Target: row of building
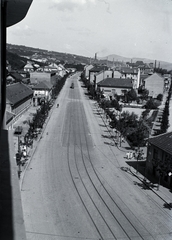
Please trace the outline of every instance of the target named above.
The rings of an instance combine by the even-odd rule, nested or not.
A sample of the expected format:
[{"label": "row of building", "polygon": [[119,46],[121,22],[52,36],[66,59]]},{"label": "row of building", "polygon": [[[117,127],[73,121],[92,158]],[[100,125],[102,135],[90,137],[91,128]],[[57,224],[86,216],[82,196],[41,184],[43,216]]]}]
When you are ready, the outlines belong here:
[{"label": "row of building", "polygon": [[13,128],[13,125],[22,113],[28,109],[31,105],[36,106],[41,105],[44,101],[51,101],[53,89],[58,81],[62,78],[68,73],[76,71],[73,69],[67,69],[61,64],[57,65],[53,63],[40,69],[40,67],[33,71],[29,67],[29,63],[25,66],[29,68],[25,68],[21,71],[8,71],[6,80],[7,84],[6,91],[6,120],[7,128],[9,129]]},{"label": "row of building", "polygon": [[[145,66],[142,61],[139,64],[129,63],[125,66],[118,66],[118,68],[109,68],[106,66],[99,66],[87,65],[84,70],[83,75],[89,84],[93,86],[95,91],[101,92],[107,97],[113,96],[115,93],[119,96],[123,96],[126,91],[130,91],[131,89],[135,89],[137,93],[139,87],[149,90],[149,97],[156,98],[160,94],[164,95],[165,92],[168,92],[171,82],[171,75],[167,74],[161,75],[153,71],[153,64],[147,65]],[[172,132],[167,132],[167,133],[152,137],[150,137],[148,141],[147,154],[146,169],[148,175],[149,173],[153,177],[161,178],[161,183],[171,188],[172,190],[172,147]]]},{"label": "row of building", "polygon": [[[111,96],[115,94],[123,95],[126,90],[137,89],[142,86],[149,90],[149,96],[155,98],[156,98],[158,94],[163,94],[165,90],[167,90],[171,81],[171,76],[167,74],[163,76],[153,72],[151,68],[149,73],[145,73],[143,68],[139,69],[128,67],[121,67],[117,69],[110,69],[106,66],[97,66],[89,65],[84,67],[84,76],[87,81],[95,87],[95,90],[99,89],[101,91],[107,96]],[[10,83],[17,82],[12,84],[7,85],[7,99],[6,103],[7,117],[7,129],[13,128],[13,124],[20,115],[32,105],[37,106],[46,100],[50,100],[52,96],[52,90],[57,81],[64,75],[59,75],[59,72],[54,69],[53,70],[42,71],[38,70],[29,72],[30,71],[16,72],[8,72],[7,79]],[[154,175],[159,175],[160,171],[157,173],[157,167],[161,170],[162,177],[166,184],[172,186],[172,181],[168,173],[172,172],[172,154],[171,150],[172,138],[172,133],[167,133],[149,139],[147,159],[147,169]],[[65,74],[72,70],[66,69],[63,74]]]},{"label": "row of building", "polygon": [[162,94],[167,91],[171,82],[171,74],[164,74],[163,76],[153,71],[152,65],[145,67],[144,68],[145,64],[141,64],[136,67],[132,68],[132,67],[128,65],[115,68],[109,68],[106,66],[97,66],[89,65],[85,66],[83,75],[90,85],[94,86],[94,90],[103,92],[107,97],[113,96],[114,94],[123,95],[127,91],[134,89],[137,91],[140,88],[149,90],[149,97],[156,98],[158,94]]}]

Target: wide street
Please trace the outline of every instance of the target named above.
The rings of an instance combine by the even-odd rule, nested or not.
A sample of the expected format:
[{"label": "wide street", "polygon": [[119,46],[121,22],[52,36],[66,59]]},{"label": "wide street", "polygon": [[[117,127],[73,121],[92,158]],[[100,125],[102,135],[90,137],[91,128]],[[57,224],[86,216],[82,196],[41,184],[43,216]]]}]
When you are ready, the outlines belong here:
[{"label": "wide street", "polygon": [[[172,214],[170,210],[163,207],[163,201],[152,191],[141,188],[139,184],[133,184],[140,181],[131,173],[121,170],[128,166],[124,157],[126,153],[116,147],[111,145],[107,129],[104,125],[94,100],[89,100],[83,85],[79,80],[79,72],[67,79],[67,80],[57,100],[59,104],[59,108],[54,107],[53,111],[34,155],[25,173],[21,190],[24,218],[27,236],[27,240],[83,240],[87,239],[96,240],[110,240],[114,239],[125,240],[129,239],[134,240],[138,240],[142,239],[147,240],[168,240],[172,239]],[[74,82],[74,89],[70,88],[72,82]]]}]

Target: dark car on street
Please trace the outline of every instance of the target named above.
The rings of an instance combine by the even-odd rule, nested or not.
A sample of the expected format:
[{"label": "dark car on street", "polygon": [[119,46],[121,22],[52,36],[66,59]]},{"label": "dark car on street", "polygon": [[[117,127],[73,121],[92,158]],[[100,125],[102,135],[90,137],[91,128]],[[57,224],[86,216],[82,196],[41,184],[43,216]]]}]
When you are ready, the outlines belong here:
[{"label": "dark car on street", "polygon": [[70,88],[74,89],[74,84],[73,81]]}]

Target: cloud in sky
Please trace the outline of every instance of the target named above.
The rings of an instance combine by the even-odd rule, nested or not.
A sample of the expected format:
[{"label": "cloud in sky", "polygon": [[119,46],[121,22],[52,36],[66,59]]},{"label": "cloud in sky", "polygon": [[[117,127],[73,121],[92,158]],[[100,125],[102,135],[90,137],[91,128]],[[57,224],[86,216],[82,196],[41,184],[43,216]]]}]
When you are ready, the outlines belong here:
[{"label": "cloud in sky", "polygon": [[103,0],[99,0],[97,1],[102,2],[106,4],[107,6],[107,12],[110,13],[111,13],[110,8],[110,3],[107,1]]},{"label": "cloud in sky", "polygon": [[172,1],[170,0],[34,0],[25,19],[19,23],[7,29],[7,40],[9,43],[23,45],[45,49],[49,48],[48,50],[71,53],[90,57],[95,55],[95,52],[98,52],[99,57],[104,57],[109,54],[115,54],[127,57],[143,57],[153,59],[158,59],[172,62]]},{"label": "cloud in sky", "polygon": [[13,34],[20,37],[25,37],[34,35],[36,32],[36,31],[32,29],[27,25],[22,26],[24,27],[17,26],[12,30],[12,34]]},{"label": "cloud in sky", "polygon": [[51,7],[56,7],[58,10],[65,11],[65,10],[72,11],[75,9],[80,8],[82,8],[89,4],[94,3],[97,1],[95,0],[52,0],[52,3]]},{"label": "cloud in sky", "polygon": [[87,38],[89,34],[90,35],[94,33],[88,28],[83,28],[85,27],[80,28],[68,27],[67,30],[74,32],[80,35],[87,36]]}]

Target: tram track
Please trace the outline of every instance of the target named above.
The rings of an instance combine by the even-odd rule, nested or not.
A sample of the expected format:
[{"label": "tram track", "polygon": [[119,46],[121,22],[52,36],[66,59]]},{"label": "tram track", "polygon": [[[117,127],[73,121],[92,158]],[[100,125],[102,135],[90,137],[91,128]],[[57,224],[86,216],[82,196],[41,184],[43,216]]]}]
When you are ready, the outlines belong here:
[{"label": "tram track", "polygon": [[[67,147],[67,157],[68,167],[72,182],[75,189],[80,200],[88,215],[100,238],[101,239],[103,240],[104,239],[95,221],[92,216],[92,215],[89,210],[85,203],[83,198],[78,188],[75,179],[76,181],[76,172],[75,174],[72,170],[73,167],[71,166],[70,151],[70,143],[68,140]],[[67,139],[70,139],[72,127],[72,121],[70,121],[69,132],[69,136],[68,136],[69,138]],[[81,179],[80,177],[81,182],[83,183]]]},{"label": "tram track", "polygon": [[[84,120],[86,117],[82,103],[82,101],[72,100],[73,103],[72,108],[72,112],[76,113],[77,111],[78,122],[76,123],[80,129],[79,134],[82,130],[82,137],[76,133],[73,133],[74,146],[73,155],[74,156],[73,165],[75,164],[75,173],[73,173],[69,157],[68,154],[68,165],[70,173],[71,178],[76,190],[78,195],[94,226],[101,239],[120,239],[119,235],[116,232],[115,225],[119,227],[123,233],[123,239],[156,239],[156,237],[148,231],[148,230],[139,220],[123,201],[120,197],[118,193],[113,189],[113,193],[111,194],[103,182],[102,177],[94,166],[91,159],[88,141],[87,137],[89,134],[84,124]],[[86,198],[89,198],[97,213],[104,223],[109,232],[112,236],[112,238],[106,237],[97,223],[97,220],[92,212],[90,212],[90,209],[85,202],[85,195],[80,194],[84,190],[78,187],[76,180],[76,175],[78,175],[77,180],[81,182],[85,192],[87,196]],[[117,162],[115,165],[116,169],[121,167],[115,154],[110,147]],[[131,178],[121,171],[125,178],[131,182]],[[117,197],[121,202],[119,206],[119,201],[116,202]],[[122,215],[124,217],[119,219],[118,215]],[[78,151],[81,157],[78,160]],[[70,134],[72,127],[70,121]],[[103,189],[100,195],[99,189]],[[110,220],[107,219],[107,215],[110,216]],[[112,205],[115,206],[113,210],[111,208]],[[83,140],[83,135],[86,138]],[[83,148],[83,141],[85,145]],[[142,192],[141,189],[137,188]],[[116,217],[116,212],[118,213]],[[114,226],[112,226],[113,222]]]},{"label": "tram track", "polygon": [[[99,197],[100,197],[105,207],[106,207],[113,218],[115,220],[126,235],[127,237],[127,239],[133,239],[133,229],[135,237],[138,237],[138,239],[144,239],[144,237],[142,235],[130,220],[129,218],[119,206],[109,192],[108,192],[99,176],[92,163],[88,147],[87,138],[85,137],[87,149],[87,162],[85,159],[82,149],[82,144],[81,146],[82,158],[84,167],[87,174]],[[89,174],[90,168],[91,167],[96,178],[99,183],[104,191],[105,192],[101,195],[98,190],[94,182],[95,181],[91,179],[94,178]],[[108,202],[116,207],[116,212],[117,210],[120,214],[117,215],[122,215],[124,218],[121,219],[121,223],[115,215],[114,211],[112,211],[107,203]],[[143,232],[144,230],[144,235],[150,235],[150,234],[144,226],[140,223],[142,230]],[[129,235],[128,233],[123,226],[123,225],[127,225],[126,229],[132,229],[132,235]],[[117,193],[115,193],[116,197],[118,197],[126,210],[127,207],[120,197],[119,197]],[[88,135],[87,134],[84,124],[81,124],[84,130],[84,136]],[[130,216],[131,214],[133,218],[137,219],[137,225],[139,221],[134,214],[130,212]],[[80,122],[84,123],[83,122],[83,118],[85,118],[86,117],[82,115],[84,114],[79,113],[78,116],[82,116],[82,120]],[[105,199],[101,196],[105,195],[106,197],[106,199]],[[87,166],[86,167],[86,161],[88,165],[89,162],[89,166]],[[110,199],[107,201],[108,197]],[[128,224],[128,222],[130,226],[127,226]],[[88,167],[89,168],[89,172],[88,169]]]},{"label": "tram track", "polygon": [[[87,169],[87,167],[85,163],[85,158],[84,153],[82,147],[82,143],[81,136],[79,136],[79,144],[76,143],[76,134],[74,134],[74,160],[76,168],[77,174],[79,177],[79,179],[82,183],[83,188],[84,188],[86,193],[89,197],[91,201],[99,215],[102,219],[107,228],[112,235],[113,239],[118,239],[114,232],[114,228],[112,228],[112,224],[118,225],[118,228],[122,229],[122,230],[124,234],[124,239],[133,239],[133,238],[133,232],[131,237],[124,228],[122,223],[120,223],[114,213],[110,208],[99,192],[90,175]],[[70,161],[69,146],[69,142],[68,145],[68,166],[72,181],[79,196],[82,202],[95,227],[101,238],[101,239],[105,239],[99,229],[95,221],[91,215],[78,189],[77,185],[75,181],[76,173],[72,174],[72,169]],[[77,110],[77,117],[80,118],[78,122],[81,126],[78,125],[79,128],[82,128],[84,131],[83,135],[85,136],[85,141],[87,152],[88,153],[87,158],[89,158],[89,163],[91,160],[89,154],[88,143],[86,138],[87,134],[85,127],[83,128],[84,124],[83,119],[84,118],[83,113],[84,109],[81,110],[81,103],[77,104],[75,102],[72,107],[75,108],[72,112],[76,112]],[[91,184],[91,191],[90,190],[86,184],[83,179],[85,179],[84,178],[80,172],[76,155],[76,151],[80,151],[81,159],[79,160],[83,163],[83,167],[85,171],[87,179]],[[108,222],[103,215],[102,211],[96,202],[97,200],[93,199],[90,192],[93,192],[92,191],[96,192],[96,195],[99,200],[97,201],[101,201],[101,207],[106,208],[106,210],[111,218],[112,223]],[[137,234],[134,234],[135,235],[137,235],[138,239],[144,239],[141,235],[137,230],[126,217],[119,207],[118,205],[118,211],[119,209],[121,214],[122,212],[124,217],[130,223],[130,227],[132,226],[132,227]],[[101,186],[103,186],[104,190],[106,190],[104,186],[101,181],[100,178],[98,178],[94,168],[92,164],[91,166],[94,171],[94,173]],[[69,140],[71,133],[72,121],[70,121],[69,134]],[[114,201],[110,195],[111,202],[112,200]],[[106,195],[110,194],[106,191]],[[117,203],[113,202],[113,206]],[[124,218],[123,221],[125,221]],[[81,129],[80,130],[81,133]]]}]

